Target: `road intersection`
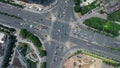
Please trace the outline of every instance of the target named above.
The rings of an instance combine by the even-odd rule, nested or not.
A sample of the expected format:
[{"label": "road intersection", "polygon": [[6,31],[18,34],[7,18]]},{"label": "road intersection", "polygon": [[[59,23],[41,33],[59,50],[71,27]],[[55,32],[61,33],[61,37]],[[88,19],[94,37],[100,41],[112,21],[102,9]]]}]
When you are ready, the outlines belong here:
[{"label": "road intersection", "polygon": [[[79,48],[85,50],[102,55],[102,56],[110,58],[115,60],[120,61],[120,53],[116,51],[114,51],[107,47],[110,47],[108,46],[115,47],[120,47],[120,43],[119,41],[114,39],[110,37],[105,36],[94,32],[84,28],[84,27],[81,26],[82,21],[79,19],[82,19],[83,20],[88,18],[92,15],[88,14],[87,14],[78,19],[75,15],[74,13],[73,4],[73,0],[58,0],[56,7],[47,12],[41,13],[34,13],[23,9],[17,8],[12,6],[12,9],[10,5],[6,5],[2,3],[0,3],[0,11],[8,13],[23,18],[23,20],[18,19],[14,18],[8,16],[0,15],[0,23],[14,27],[18,29],[25,28],[27,29],[36,35],[40,38],[43,44],[44,45],[47,52],[46,60],[47,64],[47,68],[60,68],[61,65],[60,65],[63,60],[64,57],[66,53],[70,52],[72,49]],[[75,23],[75,24],[79,25],[79,28],[81,28],[77,30],[71,27],[71,18]],[[75,45],[76,46],[71,46],[68,44],[65,43],[74,43]],[[96,14],[94,13],[93,12],[92,16],[96,16]],[[42,26],[41,25],[46,27],[45,29],[40,27]],[[99,13],[97,16],[102,17],[102,15],[99,16]],[[39,24],[40,28],[37,27]]]}]

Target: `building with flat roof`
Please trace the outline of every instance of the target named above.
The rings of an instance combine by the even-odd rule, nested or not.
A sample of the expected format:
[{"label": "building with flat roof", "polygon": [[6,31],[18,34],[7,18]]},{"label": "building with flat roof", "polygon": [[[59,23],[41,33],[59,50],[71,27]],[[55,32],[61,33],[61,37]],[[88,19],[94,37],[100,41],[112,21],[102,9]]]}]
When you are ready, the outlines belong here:
[{"label": "building with flat roof", "polygon": [[96,0],[80,0],[83,2],[79,5],[84,6],[88,5],[94,2]]},{"label": "building with flat roof", "polygon": [[102,3],[104,7],[106,12],[109,13],[115,12],[116,11],[120,9],[120,0],[102,0]]},{"label": "building with flat roof", "polygon": [[0,43],[4,43],[4,39],[5,35],[4,33],[0,33]]}]

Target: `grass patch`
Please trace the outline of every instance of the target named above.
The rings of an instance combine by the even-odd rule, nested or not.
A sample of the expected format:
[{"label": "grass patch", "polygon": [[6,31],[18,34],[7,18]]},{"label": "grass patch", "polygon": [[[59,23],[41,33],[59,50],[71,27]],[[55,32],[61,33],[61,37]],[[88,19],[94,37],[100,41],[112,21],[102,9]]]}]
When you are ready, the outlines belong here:
[{"label": "grass patch", "polygon": [[96,3],[96,1],[94,1],[94,2],[86,6],[83,6],[81,9],[81,14],[83,15],[87,13],[98,6],[99,5],[95,5]]},{"label": "grass patch", "polygon": [[39,55],[42,57],[46,56],[46,52],[47,51],[43,50],[38,51],[41,53]]},{"label": "grass patch", "polygon": [[119,21],[120,23],[120,10],[117,11],[109,14],[108,15],[108,20],[115,21]]},{"label": "grass patch", "polygon": [[36,62],[30,61],[32,60],[27,59],[27,61],[31,68],[37,68]]},{"label": "grass patch", "polygon": [[92,28],[96,29],[100,31],[102,32],[100,33],[104,32],[110,34],[114,37],[119,35],[120,27],[120,25],[116,23],[103,19],[95,17],[91,17],[93,18],[86,19],[83,23],[89,27]]},{"label": "grass patch", "polygon": [[120,48],[114,48],[110,47],[111,49],[116,51],[120,51]]},{"label": "grass patch", "polygon": [[40,53],[39,55],[42,57],[46,56],[47,55],[46,51],[42,49],[42,44],[38,37],[33,34],[25,29],[21,29],[20,34],[23,38],[28,39],[30,41],[36,46]]},{"label": "grass patch", "polygon": [[27,50],[29,48],[29,44],[25,43],[19,42],[19,47],[24,56],[26,56]]},{"label": "grass patch", "polygon": [[22,37],[28,39],[30,41],[38,48],[42,46],[42,44],[37,36],[36,36],[30,32],[25,29],[21,29],[20,34]]},{"label": "grass patch", "polygon": [[95,1],[85,6],[80,6],[80,5],[82,2],[82,0],[74,0],[74,8],[75,12],[80,13],[83,15],[87,13],[93,9],[100,5],[101,4],[96,4],[97,1]]},{"label": "grass patch", "polygon": [[43,62],[40,67],[41,68],[46,68],[46,62]]}]

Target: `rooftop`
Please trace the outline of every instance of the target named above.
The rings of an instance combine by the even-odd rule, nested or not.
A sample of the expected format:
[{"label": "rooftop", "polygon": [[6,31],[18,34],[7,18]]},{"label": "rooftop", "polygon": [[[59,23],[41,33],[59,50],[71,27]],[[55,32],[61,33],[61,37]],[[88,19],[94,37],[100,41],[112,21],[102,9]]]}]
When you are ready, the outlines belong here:
[{"label": "rooftop", "polygon": [[4,33],[0,33],[0,43],[4,43],[4,40],[3,39],[5,35]]},{"label": "rooftop", "polygon": [[85,0],[87,1],[82,0],[81,6],[85,6],[90,4],[96,0]]},{"label": "rooftop", "polygon": [[104,6],[107,13],[111,13],[120,9],[120,0],[102,0]]}]

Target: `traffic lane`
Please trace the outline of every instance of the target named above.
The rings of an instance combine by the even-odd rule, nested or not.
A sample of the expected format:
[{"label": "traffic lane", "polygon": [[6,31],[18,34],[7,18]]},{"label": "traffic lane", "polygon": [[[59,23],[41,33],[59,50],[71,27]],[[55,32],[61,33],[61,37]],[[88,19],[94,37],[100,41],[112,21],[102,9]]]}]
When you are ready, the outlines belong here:
[{"label": "traffic lane", "polygon": [[[22,18],[26,21],[36,22],[46,25],[50,26],[48,25],[52,23],[50,22],[46,22],[44,17],[48,16],[49,15],[51,14],[49,13],[44,14],[46,13],[42,14],[40,14],[27,11],[21,9],[15,8],[10,9],[8,8],[0,7],[1,11],[0,9],[1,12],[5,12],[12,15],[18,16]],[[6,4],[6,6],[7,6],[7,5]]]},{"label": "traffic lane", "polygon": [[[103,35],[97,33],[92,31],[83,29],[78,31],[77,31],[73,29],[72,30],[71,36],[82,39],[86,40],[93,43],[94,44],[102,46],[111,47],[119,47],[120,49],[120,41],[114,39],[110,37]],[[117,43],[116,44],[116,42],[117,42]]]},{"label": "traffic lane", "polygon": [[70,28],[68,24],[64,23],[63,23],[56,21],[53,25],[51,37],[52,37],[52,39],[62,42],[66,42],[68,40],[69,36]]},{"label": "traffic lane", "polygon": [[110,37],[106,37],[108,38],[105,38],[105,45],[109,47],[118,48],[120,48],[120,41],[117,40]]},{"label": "traffic lane", "polygon": [[[17,7],[4,3],[0,2],[0,7],[9,8],[13,8],[11,7],[17,8]],[[6,7],[6,5],[7,5],[7,6]]]},{"label": "traffic lane", "polygon": [[34,29],[30,28],[30,26],[28,25],[20,25],[21,22],[24,22],[22,20],[18,19],[8,16],[0,15],[0,23],[10,26],[12,26],[12,27],[20,29],[24,28],[32,32],[38,36],[38,38],[39,36],[41,40],[44,41],[45,41],[45,37],[41,35],[42,34]]},{"label": "traffic lane", "polygon": [[80,39],[75,38],[71,37],[70,40],[72,42],[73,42],[77,44],[81,44],[82,45],[83,43],[84,47],[94,48],[102,51],[104,51],[110,53],[112,53],[119,56],[120,54],[120,52],[115,51],[110,49],[110,48],[100,46],[93,44],[87,42]]},{"label": "traffic lane", "polygon": [[60,42],[58,42],[55,49],[55,55],[60,56],[58,57],[63,57],[64,47],[64,45],[59,43]]},{"label": "traffic lane", "polygon": [[[36,15],[38,16],[41,17],[40,15],[45,15],[45,16],[48,15],[49,17],[50,13],[49,12],[45,12],[45,13],[33,13],[33,12],[28,11],[21,8],[15,7],[10,5],[7,5],[3,3],[0,3],[1,7],[0,7],[1,11],[8,12],[9,14],[17,15],[19,13],[20,14],[22,12],[24,14],[28,13],[28,14],[34,14],[36,16]],[[9,11],[7,11],[8,9]],[[4,5],[3,4],[4,4]],[[43,16],[42,16],[43,17]]]},{"label": "traffic lane", "polygon": [[8,16],[2,15],[0,13],[0,23],[6,24],[6,25],[15,27],[16,28],[22,28],[22,26],[20,26],[20,22],[24,22],[22,20],[18,19]]},{"label": "traffic lane", "polygon": [[[84,39],[90,41],[91,42],[94,37],[95,32],[94,34],[94,32],[82,29],[81,29],[77,31],[75,29],[72,33],[72,35],[78,38]],[[75,31],[76,31],[76,32],[75,33]]]},{"label": "traffic lane", "polygon": [[[78,46],[78,47],[83,49],[92,51],[93,50],[99,50],[102,54],[102,52],[106,53],[103,55],[107,54],[111,54],[115,56],[114,57],[107,55],[106,56],[108,57],[117,59],[119,57],[120,58],[119,55],[120,57],[120,52],[114,51],[113,51],[109,48],[99,46],[92,44],[86,42],[82,40],[74,38],[71,37],[70,40],[70,42],[72,42],[79,45]],[[120,59],[118,60],[120,61]]]},{"label": "traffic lane", "polygon": [[72,10],[74,10],[72,1],[70,0],[66,0],[65,3],[66,5],[65,6],[64,13],[65,11],[63,19],[66,21],[70,21],[72,18],[76,18],[74,16],[74,11]]},{"label": "traffic lane", "polygon": [[72,0],[68,0],[69,2],[68,1],[68,6],[72,6],[68,8],[72,9],[70,11],[73,13],[71,14],[74,21],[78,20],[77,19],[77,16],[76,18],[74,8],[73,4],[74,6],[74,1]]},{"label": "traffic lane", "polygon": [[70,28],[68,24],[63,24],[60,29],[61,30],[60,35],[61,33],[61,41],[64,42],[68,41],[69,38]]},{"label": "traffic lane", "polygon": [[55,50],[55,46],[57,45],[54,41],[50,41],[48,42],[47,42],[43,45],[45,45],[46,52],[47,50],[46,63],[47,63],[46,68],[50,68],[51,66],[52,61],[53,62]]},{"label": "traffic lane", "polygon": [[[58,68],[61,62],[62,58],[60,58],[61,53],[62,55],[62,50],[60,49],[62,49],[61,45],[63,45],[59,43],[54,41],[51,41],[47,42],[44,44],[47,52],[46,63],[47,61],[47,68],[56,68],[57,67]],[[58,51],[59,50],[61,51]],[[57,54],[56,55],[56,53],[57,53]],[[61,55],[61,57],[62,57],[62,56]]]},{"label": "traffic lane", "polygon": [[120,41],[117,40],[108,36],[103,35],[98,33],[95,33],[94,37],[92,41],[92,42],[96,42],[98,45],[107,47],[120,48]]},{"label": "traffic lane", "polygon": [[63,13],[65,9],[65,5],[66,5],[64,0],[61,1],[57,3],[59,4],[57,4],[55,9],[52,10],[52,12],[57,13],[56,17],[59,19],[60,17],[60,20],[63,16]]},{"label": "traffic lane", "polygon": [[105,40],[106,36],[98,34],[97,32],[96,34],[95,32],[94,37],[92,40],[93,44],[94,42],[97,43],[99,45],[103,46],[107,46],[105,44]]},{"label": "traffic lane", "polygon": [[53,58],[54,63],[53,61],[50,68],[60,68],[60,65],[63,59],[62,58],[58,56],[54,56],[54,60]]},{"label": "traffic lane", "polygon": [[52,28],[35,28],[35,30],[39,32],[45,36],[49,34],[51,29]]}]

